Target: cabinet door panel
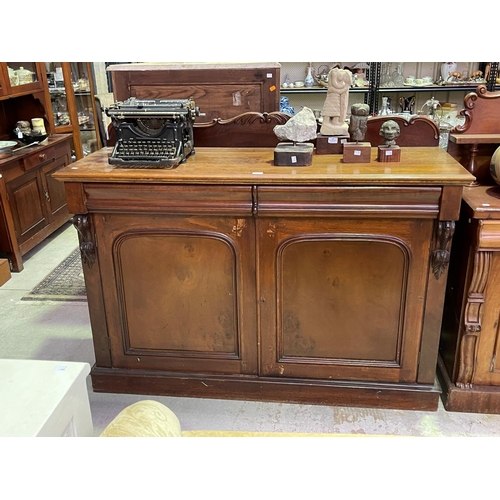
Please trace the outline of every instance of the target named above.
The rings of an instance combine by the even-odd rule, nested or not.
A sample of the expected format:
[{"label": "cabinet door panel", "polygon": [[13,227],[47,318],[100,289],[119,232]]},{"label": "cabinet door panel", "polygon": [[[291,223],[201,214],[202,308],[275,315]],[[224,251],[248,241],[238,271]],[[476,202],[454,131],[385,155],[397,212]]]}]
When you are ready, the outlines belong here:
[{"label": "cabinet door panel", "polygon": [[44,191],[37,171],[26,174],[14,181],[8,183],[7,187],[11,204],[13,208],[12,211],[15,223],[18,240],[20,244],[24,242],[34,235],[48,224],[47,216],[44,201]]},{"label": "cabinet door panel", "polygon": [[154,224],[140,216],[106,215],[105,227],[96,216],[96,227],[103,280],[104,300],[114,305],[108,309],[119,314],[110,313],[109,330],[113,367],[140,368],[221,373],[256,373],[255,279],[253,273],[253,224],[251,218],[236,234],[232,233],[236,220],[228,218],[194,218],[183,221],[179,218],[158,216]]},{"label": "cabinet door panel", "polygon": [[433,224],[431,220],[317,220],[313,222],[270,218],[260,220],[258,230],[261,236],[259,259],[262,272],[261,295],[262,375],[357,380],[415,382],[424,308],[424,297],[417,292],[425,288],[429,263],[429,245]]},{"label": "cabinet door panel", "polygon": [[55,160],[54,162],[42,168],[41,173],[43,179],[45,191],[47,193],[46,198],[49,208],[49,215],[53,218],[68,214],[65,187],[63,183],[54,179],[51,174],[68,164],[68,157],[64,156]]}]

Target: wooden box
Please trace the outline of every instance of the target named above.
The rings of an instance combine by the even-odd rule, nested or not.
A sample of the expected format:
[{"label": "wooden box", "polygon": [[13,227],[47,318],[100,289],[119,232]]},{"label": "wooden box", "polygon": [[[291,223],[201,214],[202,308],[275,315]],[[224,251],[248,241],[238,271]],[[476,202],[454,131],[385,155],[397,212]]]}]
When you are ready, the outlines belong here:
[{"label": "wooden box", "polygon": [[197,122],[209,122],[216,118],[227,119],[249,111],[266,112],[279,111],[280,85],[280,63],[142,63],[137,64],[112,65],[107,68],[112,77],[114,98],[120,102],[134,96],[140,99],[177,99],[193,97],[196,105],[204,115],[197,118]]},{"label": "wooden box", "polygon": [[10,267],[8,259],[0,259],[0,287],[4,284],[11,278]]},{"label": "wooden box", "polygon": [[350,142],[343,144],[343,163],[370,163],[371,159],[371,144],[367,142],[357,143]]},{"label": "wooden box", "polygon": [[343,145],[349,141],[349,136],[331,136],[320,134],[318,134],[316,141],[316,154],[343,154]]}]

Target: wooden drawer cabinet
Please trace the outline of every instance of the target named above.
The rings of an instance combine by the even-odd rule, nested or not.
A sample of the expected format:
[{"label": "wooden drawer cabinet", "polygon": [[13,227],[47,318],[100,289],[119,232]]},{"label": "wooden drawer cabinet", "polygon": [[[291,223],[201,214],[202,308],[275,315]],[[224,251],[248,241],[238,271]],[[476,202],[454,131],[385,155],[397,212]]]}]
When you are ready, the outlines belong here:
[{"label": "wooden drawer cabinet", "polygon": [[68,211],[64,187],[51,176],[54,172],[71,163],[69,136],[60,135],[49,137],[49,145],[36,147],[18,156],[13,156],[0,162],[2,177],[0,181],[0,195],[2,206],[2,217],[0,221],[0,251],[8,256],[14,271],[23,270],[22,256],[43,240],[47,236],[67,221],[70,215]]},{"label": "wooden drawer cabinet", "polygon": [[279,111],[280,65],[276,63],[231,63],[209,64],[197,63],[176,64],[172,63],[158,64],[144,63],[108,66],[113,82],[113,93],[116,100],[122,101],[134,96],[140,99],[183,99],[192,97],[204,115],[196,120],[200,122],[209,122],[216,118],[230,118],[249,111],[268,112]]},{"label": "wooden drawer cabinet", "polygon": [[65,182],[70,212],[76,213],[96,356],[91,378],[96,391],[244,399],[435,410],[440,396],[435,376],[449,253],[454,222],[458,218],[462,187],[473,177],[440,148],[403,148],[403,164],[391,167],[391,175],[375,161],[376,147],[371,164],[363,168],[341,164],[339,155],[316,155],[310,168],[272,167],[272,148],[198,148],[196,155],[173,171],[110,169],[105,149],[57,172],[54,177]]}]

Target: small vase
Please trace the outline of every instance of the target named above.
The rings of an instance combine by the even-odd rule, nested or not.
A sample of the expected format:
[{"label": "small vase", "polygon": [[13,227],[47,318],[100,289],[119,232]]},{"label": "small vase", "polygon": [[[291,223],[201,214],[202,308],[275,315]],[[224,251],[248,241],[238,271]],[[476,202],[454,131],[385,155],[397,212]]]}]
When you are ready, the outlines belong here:
[{"label": "small vase", "polygon": [[309,66],[307,69],[307,75],[304,81],[305,87],[312,87],[314,84],[314,79],[312,75],[312,66]]}]

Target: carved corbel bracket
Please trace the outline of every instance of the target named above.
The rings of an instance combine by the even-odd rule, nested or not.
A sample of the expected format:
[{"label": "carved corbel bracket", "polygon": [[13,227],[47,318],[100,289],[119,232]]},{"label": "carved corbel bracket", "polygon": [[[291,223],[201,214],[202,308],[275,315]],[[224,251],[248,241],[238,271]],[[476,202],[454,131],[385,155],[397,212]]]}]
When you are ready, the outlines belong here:
[{"label": "carved corbel bracket", "polygon": [[436,278],[439,279],[449,265],[451,244],[455,228],[455,221],[438,221],[437,232],[435,248],[432,257],[432,264],[433,272]]},{"label": "carved corbel bracket", "polygon": [[77,214],[73,218],[73,223],[79,234],[80,250],[83,264],[91,269],[96,259],[96,248],[93,236],[90,227],[90,220],[88,215]]},{"label": "carved corbel bracket", "polygon": [[491,267],[492,252],[486,251],[478,251],[475,255],[471,281],[469,287],[466,306],[465,307],[463,328],[464,332],[460,342],[460,354],[459,373],[457,378],[456,385],[462,389],[471,389],[473,377],[476,366],[476,354],[479,338],[482,328],[482,308],[485,301],[485,291],[489,278]]}]

